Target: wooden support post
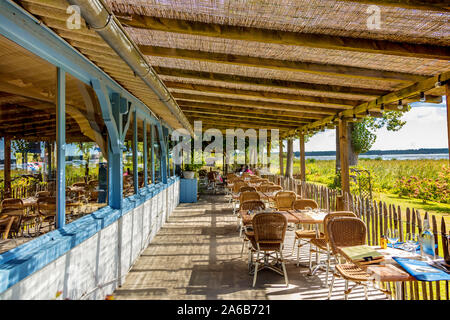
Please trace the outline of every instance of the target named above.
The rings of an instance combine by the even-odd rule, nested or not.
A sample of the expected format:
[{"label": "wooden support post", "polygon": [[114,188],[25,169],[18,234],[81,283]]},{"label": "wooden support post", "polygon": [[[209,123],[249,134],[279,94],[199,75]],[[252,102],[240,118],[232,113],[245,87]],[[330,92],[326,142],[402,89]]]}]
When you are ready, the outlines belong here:
[{"label": "wooden support post", "polygon": [[64,227],[65,223],[65,155],[66,141],[65,137],[66,107],[65,109],[66,92],[65,71],[60,68],[57,68],[57,84],[56,93],[57,91],[56,111],[57,115],[56,120],[56,132],[57,154],[57,166],[56,189],[56,227],[59,229]]},{"label": "wooden support post", "polygon": [[281,138],[279,141],[279,159],[280,175],[282,176],[284,173],[283,156],[283,141]]},{"label": "wooden support post", "polygon": [[269,140],[267,146],[267,168],[268,172],[270,172],[271,162],[271,149],[272,145],[271,144],[271,140]]},{"label": "wooden support post", "polygon": [[[99,101],[105,108],[110,102],[111,110],[114,120],[114,125],[108,129],[108,142],[107,146],[108,156],[108,203],[111,208],[116,209],[121,209],[123,202],[123,142],[126,137],[121,137],[123,127],[122,116],[120,112],[120,105],[124,103],[119,93],[113,93],[111,99],[105,95],[103,100]],[[114,127],[119,134],[116,136],[115,134],[111,134],[111,129]],[[114,137],[120,137],[120,143]],[[116,147],[112,146],[116,145]]]},{"label": "wooden support post", "polygon": [[133,163],[133,175],[134,193],[137,194],[138,192],[139,187],[138,178],[138,131],[137,116],[137,112],[135,111],[133,117],[134,115],[133,122],[133,141],[132,145]]},{"label": "wooden support post", "polygon": [[293,176],[293,140],[292,138],[288,138],[287,141],[287,157],[286,166],[285,177],[290,178],[294,177]]},{"label": "wooden support post", "polygon": [[340,153],[340,164],[341,174],[341,184],[343,195],[346,193],[350,193],[349,176],[348,150],[348,139],[347,120],[343,119],[344,120],[339,120],[339,131]]},{"label": "wooden support post", "polygon": [[143,167],[144,172],[143,173],[144,183],[144,187],[147,187],[148,182],[147,165],[147,123],[145,119],[143,121],[143,163],[144,169]]},{"label": "wooden support post", "polygon": [[305,182],[306,180],[306,172],[305,153],[305,141],[304,136],[305,135],[301,134],[299,139],[300,149],[300,178],[302,182]]},{"label": "wooden support post", "polygon": [[151,128],[151,164],[152,162],[151,169],[151,180],[154,185],[155,182],[155,158],[154,154],[155,152],[154,148],[155,138],[155,127],[152,123]]},{"label": "wooden support post", "polygon": [[4,182],[5,198],[10,196],[11,188],[11,138],[7,136],[5,137],[4,138]]},{"label": "wooden support post", "polygon": [[447,116],[447,135],[448,139],[449,157],[449,164],[450,162],[450,83],[448,83],[444,86],[446,86],[446,98]]}]

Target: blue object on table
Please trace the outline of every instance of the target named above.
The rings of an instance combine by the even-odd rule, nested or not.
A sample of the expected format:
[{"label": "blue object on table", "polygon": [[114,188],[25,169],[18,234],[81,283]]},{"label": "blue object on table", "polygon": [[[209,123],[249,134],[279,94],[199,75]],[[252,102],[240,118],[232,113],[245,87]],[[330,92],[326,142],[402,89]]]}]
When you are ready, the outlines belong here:
[{"label": "blue object on table", "polygon": [[405,258],[397,257],[392,257],[397,263],[417,280],[422,281],[439,281],[450,280],[450,275],[445,272],[438,269],[430,265],[425,261]]},{"label": "blue object on table", "polygon": [[197,179],[180,179],[180,203],[193,203],[197,202]]},{"label": "blue object on table", "polygon": [[[404,248],[403,249],[404,242],[398,242],[393,245],[389,243],[386,245],[389,247],[403,250],[407,251],[409,251]],[[416,242],[417,247],[416,250],[417,253],[420,253],[420,247],[419,242]]]}]

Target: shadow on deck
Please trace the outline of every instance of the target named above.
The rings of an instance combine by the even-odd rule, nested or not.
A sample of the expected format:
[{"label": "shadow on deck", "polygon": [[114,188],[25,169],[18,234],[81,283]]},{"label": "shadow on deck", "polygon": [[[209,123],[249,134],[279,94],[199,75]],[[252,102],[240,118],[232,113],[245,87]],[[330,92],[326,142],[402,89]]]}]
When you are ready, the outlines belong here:
[{"label": "shadow on deck", "polygon": [[[285,287],[283,277],[271,271],[263,270],[258,273],[256,286],[252,289],[252,276],[248,274],[246,250],[241,258],[242,241],[237,230],[237,221],[223,195],[203,195],[196,204],[180,204],[173,213],[169,220],[161,229],[148,247],[144,251],[128,274],[124,283],[114,294],[115,299],[212,299],[249,299],[327,300],[328,289],[324,287],[326,273],[320,271],[314,276],[307,276],[308,268],[296,266],[296,251],[291,255],[294,236],[293,231],[287,231],[284,254],[287,261],[287,271],[289,279],[289,286]],[[344,281],[337,278],[331,299],[344,299]],[[350,294],[349,299],[364,299],[364,288],[358,287]],[[369,299],[386,299],[385,295],[373,289],[369,291]],[[300,261],[306,265],[308,261],[308,249],[305,245],[300,252]]]}]

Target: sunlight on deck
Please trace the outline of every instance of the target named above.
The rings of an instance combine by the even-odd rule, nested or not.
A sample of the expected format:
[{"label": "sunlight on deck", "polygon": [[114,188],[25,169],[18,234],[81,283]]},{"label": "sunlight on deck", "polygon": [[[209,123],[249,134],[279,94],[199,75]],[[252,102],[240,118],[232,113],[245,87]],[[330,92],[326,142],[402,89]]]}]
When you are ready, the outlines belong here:
[{"label": "sunlight on deck", "polygon": [[[323,300],[327,299],[328,289],[322,286],[325,282],[325,272],[319,272],[314,276],[307,276],[308,268],[296,266],[296,252],[292,255],[293,231],[287,231],[285,243],[285,255],[289,280],[289,287],[285,287],[283,277],[273,272],[265,270],[259,272],[256,287],[252,288],[252,277],[248,273],[246,250],[241,258],[242,241],[237,230],[237,222],[228,203],[223,196],[202,196],[197,204],[180,204],[173,214],[148,247],[139,258],[127,276],[123,285],[114,293],[115,299],[262,299]],[[344,299],[344,281],[337,278],[331,299]],[[351,292],[349,299],[364,299],[364,291],[362,287],[358,287]],[[369,291],[369,300],[387,299],[385,295],[373,289]],[[306,265],[308,261],[308,247],[302,247],[300,261]]]}]

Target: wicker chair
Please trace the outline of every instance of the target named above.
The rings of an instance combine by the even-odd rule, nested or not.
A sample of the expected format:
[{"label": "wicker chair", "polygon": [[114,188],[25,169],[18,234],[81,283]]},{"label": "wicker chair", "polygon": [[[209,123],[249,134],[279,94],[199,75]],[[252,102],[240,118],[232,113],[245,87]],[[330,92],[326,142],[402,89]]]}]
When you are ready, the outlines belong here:
[{"label": "wicker chair", "polygon": [[[299,264],[299,254],[300,248],[306,244],[311,240],[317,237],[317,232],[308,224],[308,229],[304,228],[296,230],[292,252],[293,253],[295,246],[298,240],[297,253],[298,251],[297,258],[297,266],[301,265]],[[294,203],[294,209],[298,210],[302,210],[306,208],[306,207],[310,207],[311,209],[315,209],[319,208],[318,204],[314,200],[304,199],[297,199]],[[322,239],[323,233],[318,234]],[[305,240],[306,242],[302,244],[301,240]],[[306,206],[302,206],[303,203]]]},{"label": "wicker chair", "polygon": [[[282,253],[284,240],[287,226],[287,220],[284,215],[276,212],[263,212],[255,215],[252,220],[253,230],[253,234],[246,234],[252,246],[249,252],[249,265],[252,266],[253,254],[256,254],[254,266],[253,288],[255,286],[257,278],[258,271],[265,268],[272,270],[284,276],[287,287],[288,285],[288,278]],[[281,269],[277,266],[281,265]]]},{"label": "wicker chair", "polygon": [[13,237],[17,237],[23,231],[21,227],[22,225],[22,221],[25,215],[25,210],[22,199],[9,198],[3,200],[1,204],[2,209],[1,212],[1,218],[13,217],[13,221],[10,227],[9,232]]},{"label": "wicker chair", "polygon": [[14,222],[15,218],[16,217],[10,217],[6,215],[2,215],[0,218],[0,234],[3,234],[3,237],[1,237],[5,240],[8,238],[11,227]]},{"label": "wicker chair", "polygon": [[[265,203],[260,200],[248,200],[240,203],[240,211],[261,211],[265,209]],[[239,215],[240,221],[240,236],[242,236],[242,232],[244,232],[243,243],[241,251],[241,256],[242,256],[245,243],[249,241],[248,236],[247,238],[246,234],[249,234],[253,235],[253,229],[250,224],[248,224],[244,223],[243,218],[240,213]]]},{"label": "wicker chair", "polygon": [[293,206],[294,210],[303,210],[309,207],[313,209],[317,208],[319,207],[316,201],[312,199],[297,199],[296,201],[295,199]]},{"label": "wicker chair", "polygon": [[234,182],[233,187],[232,194],[230,198],[230,203],[232,203],[233,209],[233,213],[235,213],[236,205],[236,197],[239,195],[241,186],[242,187],[247,186],[247,183],[240,179]]},{"label": "wicker chair", "polygon": [[293,209],[293,205],[296,199],[296,193],[292,191],[279,191],[275,196],[274,201],[275,199],[275,205],[276,209],[280,211],[289,210]]},{"label": "wicker chair", "polygon": [[[356,218],[355,212],[347,211],[338,211],[336,212],[332,212],[326,215],[323,222],[324,230],[324,236],[320,238],[314,238],[310,241],[309,266],[311,275],[316,271],[312,271],[312,252],[316,252],[316,259],[317,265],[315,268],[317,271],[320,266],[318,259],[319,259],[321,249],[327,253],[326,270],[326,285],[328,288],[328,278],[331,258],[332,254],[329,242],[329,237],[327,229],[328,222],[337,217],[352,217]],[[337,257],[333,255],[333,256],[337,262]],[[315,248],[314,250],[313,245]]]},{"label": "wicker chair", "polygon": [[38,199],[37,205],[38,207],[38,212],[41,217],[41,220],[39,230],[43,229],[43,225],[46,221],[48,223],[49,231],[55,226],[56,220],[56,197],[45,197]]},{"label": "wicker chair", "polygon": [[[343,247],[361,245],[366,244],[366,240],[367,228],[365,224],[361,219],[352,217],[336,217],[327,222],[327,233],[332,254],[338,256],[339,254],[338,247]],[[348,295],[357,285],[363,285],[365,292],[365,298],[368,299],[367,292],[367,283],[369,280],[370,275],[361,267],[353,263],[347,263],[343,264],[337,264],[333,276],[329,290],[328,299],[331,298],[334,282],[336,276],[342,277],[345,281],[345,293],[344,291],[345,300],[348,300]],[[349,289],[349,281],[355,282],[355,286]]]}]

